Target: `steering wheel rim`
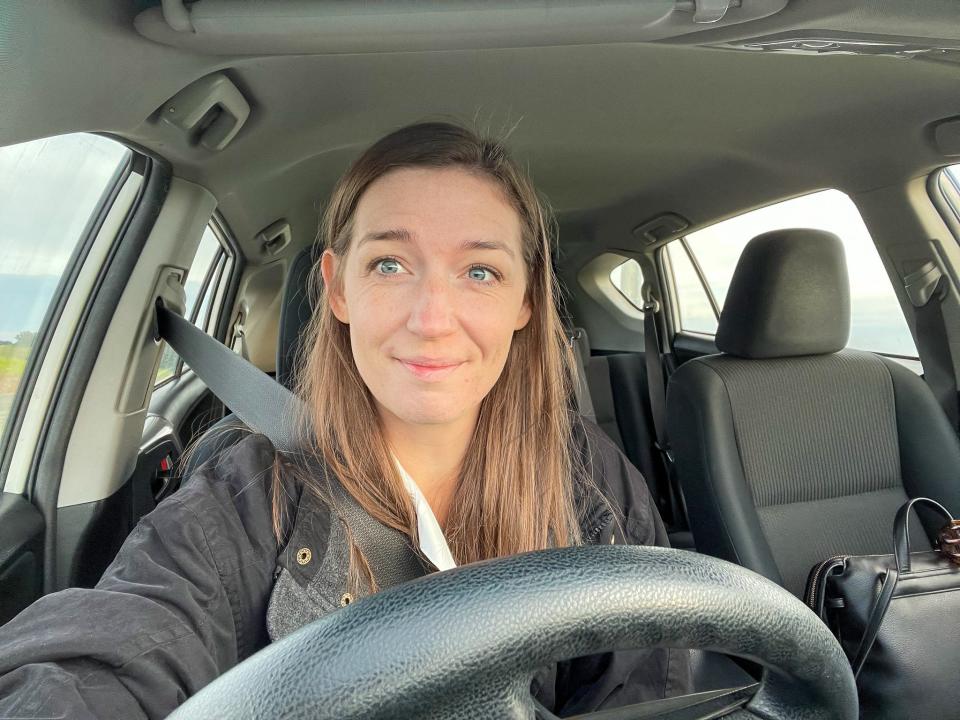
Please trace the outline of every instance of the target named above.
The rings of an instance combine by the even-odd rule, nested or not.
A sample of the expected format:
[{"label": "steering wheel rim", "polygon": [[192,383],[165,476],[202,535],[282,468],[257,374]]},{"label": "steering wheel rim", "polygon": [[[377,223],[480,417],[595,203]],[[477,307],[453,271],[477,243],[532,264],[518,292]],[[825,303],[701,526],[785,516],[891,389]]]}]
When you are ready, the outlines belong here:
[{"label": "steering wheel rim", "polygon": [[745,711],[770,720],[856,720],[858,709],[855,682],[843,651],[824,624],[799,600],[763,577],[725,561],[685,551],[635,546],[590,546],[539,551],[466,566],[384,590],[310,624],[238,665],[192,697],[170,718],[376,718],[399,717],[462,718],[532,718],[535,712],[529,684],[537,669],[559,660],[612,650],[660,646],[709,650],[745,657],[764,666],[763,679]]}]

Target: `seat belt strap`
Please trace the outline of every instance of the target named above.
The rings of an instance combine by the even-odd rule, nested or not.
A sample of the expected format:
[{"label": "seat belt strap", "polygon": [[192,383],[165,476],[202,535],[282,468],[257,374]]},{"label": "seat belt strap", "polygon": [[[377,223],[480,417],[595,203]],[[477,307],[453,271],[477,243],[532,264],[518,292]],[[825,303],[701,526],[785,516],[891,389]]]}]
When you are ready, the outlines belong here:
[{"label": "seat belt strap", "polygon": [[664,369],[664,359],[662,354],[656,316],[660,309],[659,302],[648,293],[642,308],[644,315],[644,350],[649,400],[656,442],[656,447],[660,455],[664,470],[672,523],[673,527],[684,528],[688,526],[685,504],[674,470],[674,460],[666,433],[665,420],[666,383]]},{"label": "seat belt strap", "polygon": [[951,351],[949,345],[942,307],[949,291],[948,279],[933,262],[928,262],[918,270],[904,278],[905,289],[914,308],[917,344],[923,367],[924,378],[956,432],[960,419],[960,406],[958,402],[958,389]]},{"label": "seat belt strap", "polygon": [[[303,445],[297,422],[303,404],[294,394],[249,362],[157,300],[155,338],[165,340],[212,392],[242,421],[253,430],[266,436],[279,451],[290,452],[302,451]],[[379,590],[426,575],[431,569],[404,533],[384,525],[367,513],[336,479],[328,475],[334,501],[354,540],[369,565]]]},{"label": "seat belt strap", "polygon": [[672,464],[672,459],[667,442],[665,426],[665,402],[666,392],[660,343],[656,320],[656,315],[659,310],[659,303],[651,297],[645,301],[642,309],[644,316],[644,350],[649,400],[657,447],[664,457],[667,464]]},{"label": "seat belt strap", "polygon": [[302,448],[296,425],[302,403],[288,390],[255,366],[178,314],[167,308],[158,299],[157,310],[157,339],[163,339],[204,382],[214,395],[251,429],[268,437],[276,448],[284,452],[292,452]]}]

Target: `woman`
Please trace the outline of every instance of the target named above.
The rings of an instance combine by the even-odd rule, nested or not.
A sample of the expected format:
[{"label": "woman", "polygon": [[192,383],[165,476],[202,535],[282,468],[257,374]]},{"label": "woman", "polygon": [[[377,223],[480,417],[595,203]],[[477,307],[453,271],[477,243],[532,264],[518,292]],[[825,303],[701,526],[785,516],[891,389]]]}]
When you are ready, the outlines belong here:
[{"label": "woman", "polygon": [[[376,572],[354,543],[323,478],[332,475],[371,517],[406,534],[431,564],[439,569],[528,550],[583,543],[667,544],[662,524],[640,475],[602,434],[570,413],[571,356],[558,315],[547,218],[530,182],[499,146],[455,125],[428,122],[391,133],[366,151],[337,184],[323,222],[324,251],[311,279],[318,308],[304,337],[298,384],[312,441],[299,456],[280,456],[263,436],[251,435],[195,472],[182,489],[140,522],[94,590],[72,589],[44,597],[0,630],[0,717],[164,717],[190,694],[271,641],[376,589]],[[686,689],[687,657],[684,651],[646,650],[580,658],[542,671],[533,688],[543,704],[565,714],[676,694]]]}]

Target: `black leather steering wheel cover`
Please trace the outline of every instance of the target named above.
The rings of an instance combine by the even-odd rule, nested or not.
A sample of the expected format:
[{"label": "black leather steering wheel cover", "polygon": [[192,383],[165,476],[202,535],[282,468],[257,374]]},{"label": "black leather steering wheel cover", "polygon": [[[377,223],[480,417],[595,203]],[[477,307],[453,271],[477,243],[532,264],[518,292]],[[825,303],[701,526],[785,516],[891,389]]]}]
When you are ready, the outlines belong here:
[{"label": "black leather steering wheel cover", "polygon": [[171,718],[396,718],[533,718],[530,681],[536,669],[557,660],[615,649],[661,646],[716,650],[748,658],[765,666],[762,686],[747,708],[755,715],[776,720],[856,719],[858,710],[854,679],[840,647],[823,623],[795,597],[759,575],[716,558],[683,551],[635,546],[595,546],[541,551],[458,568],[383,591],[324,618],[275,643],[210,684],[178,710]]}]

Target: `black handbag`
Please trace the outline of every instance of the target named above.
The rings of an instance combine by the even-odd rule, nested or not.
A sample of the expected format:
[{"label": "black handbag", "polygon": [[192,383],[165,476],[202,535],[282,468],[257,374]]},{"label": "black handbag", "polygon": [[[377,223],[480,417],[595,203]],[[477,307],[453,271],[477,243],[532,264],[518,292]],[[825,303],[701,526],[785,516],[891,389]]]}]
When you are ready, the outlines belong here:
[{"label": "black handbag", "polygon": [[[926,498],[914,498],[900,507],[894,522],[894,555],[836,556],[815,566],[808,577],[806,602],[833,630],[851,662],[859,691],[861,718],[878,719],[943,720],[960,719],[960,525],[941,504]],[[912,508],[919,503],[932,508],[948,522],[938,536],[937,549],[911,553],[908,521]]]}]

